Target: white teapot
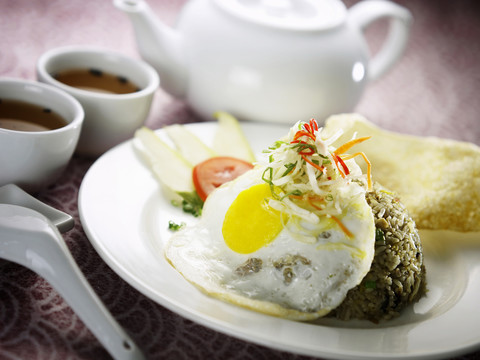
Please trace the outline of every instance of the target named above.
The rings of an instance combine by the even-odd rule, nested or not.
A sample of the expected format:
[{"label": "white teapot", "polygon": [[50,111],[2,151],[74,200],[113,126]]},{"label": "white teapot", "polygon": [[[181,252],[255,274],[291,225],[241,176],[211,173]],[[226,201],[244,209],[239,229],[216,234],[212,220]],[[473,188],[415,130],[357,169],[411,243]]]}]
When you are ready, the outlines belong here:
[{"label": "white teapot", "polygon": [[[226,111],[243,120],[291,123],[313,117],[320,121],[331,114],[351,111],[357,103],[367,83],[378,78],[393,66],[401,55],[407,42],[412,18],[408,10],[392,2],[381,0],[370,0],[357,3],[348,10],[340,0],[191,0],[182,9],[175,29],[162,24],[143,0],[114,0],[115,6],[128,13],[133,24],[141,56],[159,72],[162,88],[172,95],[184,99],[197,114],[206,119],[211,119],[214,111]],[[374,21],[386,17],[390,18],[388,35],[378,53],[371,59],[363,30]]]}]

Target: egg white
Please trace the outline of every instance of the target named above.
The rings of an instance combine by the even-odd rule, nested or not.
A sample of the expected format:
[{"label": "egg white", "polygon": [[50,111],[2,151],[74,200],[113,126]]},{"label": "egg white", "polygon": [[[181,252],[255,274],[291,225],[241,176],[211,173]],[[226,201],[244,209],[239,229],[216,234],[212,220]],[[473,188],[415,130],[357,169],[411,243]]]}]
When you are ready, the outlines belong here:
[{"label": "egg white", "polygon": [[[225,244],[222,233],[222,225],[227,211],[240,192],[262,182],[260,169],[255,168],[235,180],[220,187],[210,195],[204,205],[203,215],[198,223],[187,227],[174,234],[165,247],[165,255],[168,261],[190,282],[206,293],[222,300],[268,314],[296,320],[311,320],[325,315],[340,304],[346,296],[348,291],[358,285],[369,270],[374,256],[375,229],[372,212],[365,199],[365,190],[355,182],[347,183],[336,190],[335,197],[343,211],[342,222],[354,235],[353,239],[349,237],[331,219],[324,217],[317,223],[307,223],[301,220],[288,222],[285,227],[271,243],[250,254],[240,254],[233,251]],[[260,259],[262,264],[260,271],[239,276],[237,269],[246,263],[250,258]],[[286,282],[284,271],[288,266],[294,275],[290,282]],[[294,260],[290,265],[286,259]],[[287,264],[280,268],[279,263]]]}]

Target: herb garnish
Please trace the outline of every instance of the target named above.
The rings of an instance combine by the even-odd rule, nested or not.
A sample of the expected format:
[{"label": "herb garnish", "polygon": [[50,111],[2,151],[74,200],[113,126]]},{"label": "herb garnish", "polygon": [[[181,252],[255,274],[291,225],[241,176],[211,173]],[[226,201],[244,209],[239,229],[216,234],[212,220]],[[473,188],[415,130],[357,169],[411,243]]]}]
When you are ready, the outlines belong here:
[{"label": "herb garnish", "polygon": [[179,206],[181,205],[184,212],[189,213],[196,217],[200,216],[202,214],[202,210],[204,202],[202,200],[199,196],[196,191],[191,192],[180,192],[178,193],[183,199],[180,205],[177,201],[172,201],[173,206]]},{"label": "herb garnish", "polygon": [[285,176],[291,172],[293,171],[297,164],[297,160],[295,163],[289,163],[284,165],[286,169],[284,173],[280,176],[282,177]]},{"label": "herb garnish", "polygon": [[186,224],[183,222],[179,224],[175,223],[175,222],[170,220],[168,224],[168,229],[172,231],[177,231],[184,227]]}]

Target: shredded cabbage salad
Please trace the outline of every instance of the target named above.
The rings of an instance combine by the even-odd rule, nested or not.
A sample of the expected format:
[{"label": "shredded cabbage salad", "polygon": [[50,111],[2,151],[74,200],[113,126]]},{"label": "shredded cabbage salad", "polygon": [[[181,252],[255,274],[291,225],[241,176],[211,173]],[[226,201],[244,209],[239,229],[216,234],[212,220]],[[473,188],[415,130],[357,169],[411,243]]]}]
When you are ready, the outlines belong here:
[{"label": "shredded cabbage salad", "polygon": [[[370,137],[354,138],[336,149],[332,145],[343,133],[342,129],[326,139],[316,120],[312,119],[308,123],[300,121],[295,124],[284,139],[276,142],[264,152],[268,155],[268,161],[262,164],[263,170],[262,180],[271,186],[272,197],[267,204],[271,207],[286,214],[296,216],[310,223],[318,223],[320,216],[329,216],[341,224],[337,217],[342,211],[337,194],[341,193],[343,188],[353,181],[362,185],[360,189],[364,191],[371,189],[371,165],[364,153],[345,154],[347,151],[355,145],[368,139]],[[367,174],[363,174],[361,170],[352,158],[360,155],[367,163],[368,169]]]}]

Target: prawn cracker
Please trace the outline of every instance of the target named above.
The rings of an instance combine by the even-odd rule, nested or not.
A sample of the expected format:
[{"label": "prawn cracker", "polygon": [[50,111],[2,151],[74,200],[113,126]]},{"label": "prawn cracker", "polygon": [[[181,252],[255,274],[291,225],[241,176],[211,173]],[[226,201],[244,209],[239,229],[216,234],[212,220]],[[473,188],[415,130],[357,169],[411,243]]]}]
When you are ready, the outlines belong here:
[{"label": "prawn cracker", "polygon": [[[416,223],[419,229],[447,230],[467,232],[480,231],[480,160],[480,147],[470,143],[432,137],[423,137],[401,134],[381,129],[358,114],[341,114],[328,117],[325,126],[326,134],[332,134],[341,129],[345,132],[336,142],[334,146],[344,143],[354,137],[372,136],[371,139],[355,146],[355,152],[364,152],[372,164],[372,171],[374,179],[386,187],[396,192]],[[365,173],[366,166],[360,158],[357,162]]]}]

